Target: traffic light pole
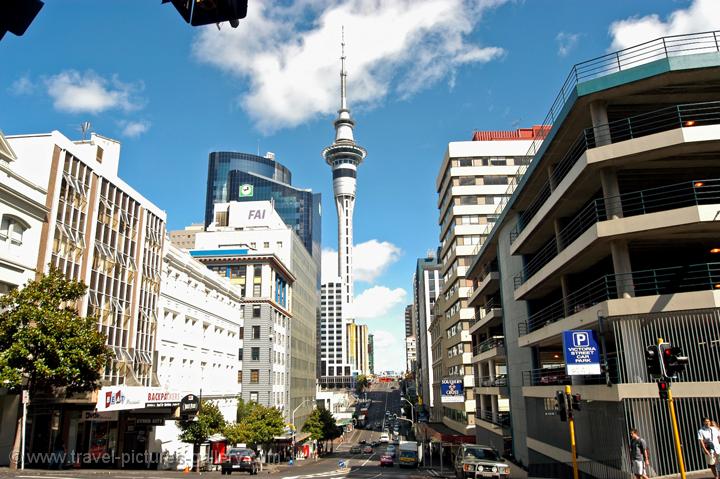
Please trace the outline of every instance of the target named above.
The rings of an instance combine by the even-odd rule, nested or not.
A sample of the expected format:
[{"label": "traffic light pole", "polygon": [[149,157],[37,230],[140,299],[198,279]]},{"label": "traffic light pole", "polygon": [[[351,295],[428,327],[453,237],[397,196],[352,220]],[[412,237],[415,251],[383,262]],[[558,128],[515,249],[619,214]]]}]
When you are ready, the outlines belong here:
[{"label": "traffic light pole", "polygon": [[[566,400],[568,419],[570,436],[573,471],[573,479],[579,479],[579,475],[577,459],[576,440],[575,435],[574,420],[572,410],[572,405],[567,403],[567,399]],[[565,398],[566,398],[570,398],[571,392],[571,386],[567,385],[565,387]]]},{"label": "traffic light pole", "polygon": [[[681,479],[686,479],[686,473],[684,461],[677,420],[671,389],[670,382],[668,380],[668,396],[667,400],[673,428],[673,432],[674,442],[680,470]],[[667,372],[664,365],[663,358],[659,357],[660,365],[663,377],[667,377]],[[663,338],[658,338],[658,351],[662,351],[660,347],[664,342]]]}]

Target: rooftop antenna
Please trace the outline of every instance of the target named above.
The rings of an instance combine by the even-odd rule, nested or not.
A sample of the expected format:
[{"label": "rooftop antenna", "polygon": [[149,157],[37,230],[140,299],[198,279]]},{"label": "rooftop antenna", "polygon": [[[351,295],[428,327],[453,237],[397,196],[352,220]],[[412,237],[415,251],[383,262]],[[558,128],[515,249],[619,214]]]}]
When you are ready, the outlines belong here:
[{"label": "rooftop antenna", "polygon": [[82,122],[80,127],[82,135],[82,140],[85,141],[87,132],[90,131],[91,127],[91,123],[87,121],[83,122]]}]

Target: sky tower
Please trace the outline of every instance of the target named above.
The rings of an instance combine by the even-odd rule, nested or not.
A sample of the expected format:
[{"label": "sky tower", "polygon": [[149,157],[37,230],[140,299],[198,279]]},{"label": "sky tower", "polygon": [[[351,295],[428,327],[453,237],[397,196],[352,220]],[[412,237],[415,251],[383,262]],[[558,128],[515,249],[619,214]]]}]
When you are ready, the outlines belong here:
[{"label": "sky tower", "polygon": [[[354,292],[352,255],[353,251],[353,214],[356,191],[356,185],[357,167],[367,155],[366,150],[355,143],[353,133],[355,123],[352,119],[347,104],[347,91],[346,87],[347,73],[345,69],[344,32],[341,47],[340,98],[340,108],[338,112],[338,116],[334,122],[335,130],[335,141],[322,152],[325,161],[332,167],[334,196],[338,215],[338,272],[341,279],[343,289],[342,302],[347,305],[352,305]],[[352,310],[349,308],[343,308],[343,312]]]}]

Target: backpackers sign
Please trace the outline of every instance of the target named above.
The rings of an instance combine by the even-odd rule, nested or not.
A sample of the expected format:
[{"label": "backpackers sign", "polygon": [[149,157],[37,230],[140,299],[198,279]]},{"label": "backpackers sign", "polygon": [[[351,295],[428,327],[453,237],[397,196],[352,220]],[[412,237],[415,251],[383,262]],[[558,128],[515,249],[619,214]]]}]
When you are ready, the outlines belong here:
[{"label": "backpackers sign", "polygon": [[101,388],[96,405],[97,412],[155,408],[175,407],[179,404],[184,394],[178,391],[169,391],[162,388],[130,387],[124,386],[108,386]]}]

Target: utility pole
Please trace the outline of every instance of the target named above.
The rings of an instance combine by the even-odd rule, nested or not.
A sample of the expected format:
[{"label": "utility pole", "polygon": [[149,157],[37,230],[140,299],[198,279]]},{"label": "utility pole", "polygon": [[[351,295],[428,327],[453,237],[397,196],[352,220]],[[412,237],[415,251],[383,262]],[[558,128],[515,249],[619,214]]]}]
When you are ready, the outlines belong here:
[{"label": "utility pole", "polygon": [[579,475],[577,459],[576,443],[574,421],[572,410],[573,410],[571,402],[571,386],[566,384],[564,399],[565,401],[568,419],[570,436],[573,471],[573,479],[579,479]]}]

